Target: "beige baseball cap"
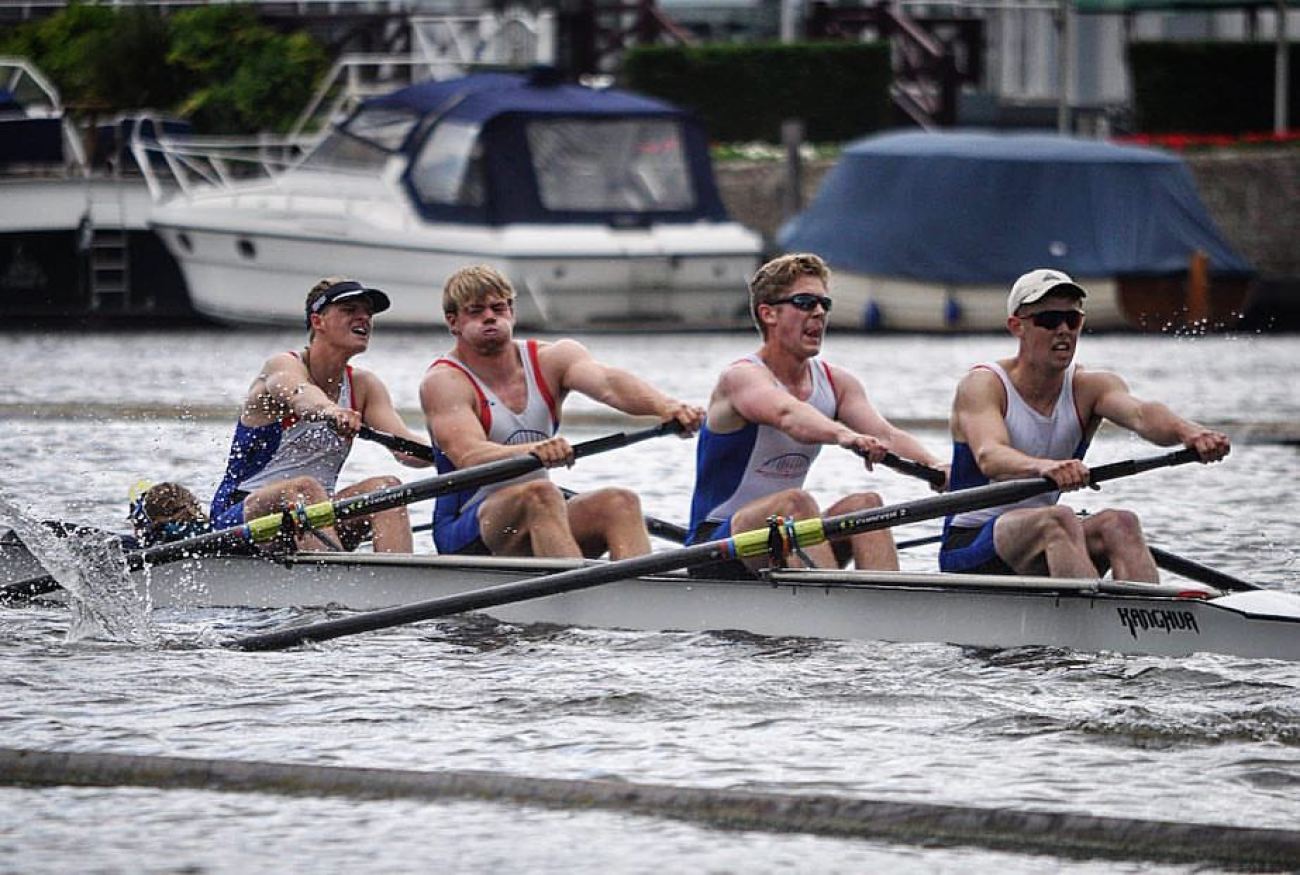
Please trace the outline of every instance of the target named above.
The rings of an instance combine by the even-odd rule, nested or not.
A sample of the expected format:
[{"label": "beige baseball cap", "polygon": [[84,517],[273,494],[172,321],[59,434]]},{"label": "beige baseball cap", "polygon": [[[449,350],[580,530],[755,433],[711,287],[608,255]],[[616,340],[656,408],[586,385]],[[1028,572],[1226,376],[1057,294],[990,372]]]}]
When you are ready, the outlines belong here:
[{"label": "beige baseball cap", "polygon": [[1061,271],[1050,269],[1036,269],[1023,275],[1016,280],[1012,287],[1007,300],[1007,315],[1012,317],[1021,306],[1035,302],[1053,292],[1077,293],[1080,299],[1087,297],[1087,291],[1073,281],[1070,276]]}]

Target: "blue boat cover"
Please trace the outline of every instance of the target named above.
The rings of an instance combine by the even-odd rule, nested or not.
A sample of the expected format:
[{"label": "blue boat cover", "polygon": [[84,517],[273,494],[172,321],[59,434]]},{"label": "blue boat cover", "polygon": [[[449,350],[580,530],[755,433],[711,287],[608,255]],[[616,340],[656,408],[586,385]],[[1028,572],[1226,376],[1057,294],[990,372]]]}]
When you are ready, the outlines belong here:
[{"label": "blue boat cover", "polygon": [[1196,249],[1206,252],[1214,273],[1248,275],[1253,270],[1217,230],[1199,198],[1191,174],[1179,158],[1158,150],[1050,135],[958,132],[954,133],[894,133],[865,138],[850,145],[824,181],[812,205],[780,228],[777,241],[784,251],[815,251],[834,267],[858,273],[951,284],[1006,284],[1030,269],[1050,266],[1084,278],[1185,272]]},{"label": "blue boat cover", "polygon": [[665,102],[617,89],[595,89],[554,80],[544,75],[486,72],[451,79],[425,81],[386,95],[366,100],[364,107],[402,109],[421,115],[437,111],[444,118],[479,123],[508,112],[560,115],[679,116],[683,111]]},{"label": "blue boat cover", "polygon": [[[688,112],[656,99],[616,89],[595,89],[560,81],[550,70],[538,69],[529,74],[486,72],[450,79],[424,82],[363,102],[352,118],[373,109],[401,110],[422,117],[400,150],[413,157],[439,124],[450,122],[479,126],[485,194],[481,205],[436,204],[421,200],[407,176],[406,183],[419,210],[427,219],[471,223],[603,223],[632,226],[650,222],[681,223],[700,221],[725,221],[728,217],[713,175],[707,137],[701,124]],[[680,125],[682,152],[689,172],[693,203],[689,208],[633,211],[591,211],[547,209],[543,206],[531,161],[525,160],[529,148],[525,129],[529,120],[539,118],[668,120]]]}]

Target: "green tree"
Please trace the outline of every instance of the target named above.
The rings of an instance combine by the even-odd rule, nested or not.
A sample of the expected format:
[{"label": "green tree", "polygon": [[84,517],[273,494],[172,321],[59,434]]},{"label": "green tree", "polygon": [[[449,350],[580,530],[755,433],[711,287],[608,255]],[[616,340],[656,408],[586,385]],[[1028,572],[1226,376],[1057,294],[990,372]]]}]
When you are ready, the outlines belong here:
[{"label": "green tree", "polygon": [[287,129],[312,94],[312,89],[329,62],[325,52],[308,34],[282,35],[261,24],[247,7],[213,6],[185,10],[173,16],[170,62],[185,71],[196,84],[180,108],[199,130],[228,133]]},{"label": "green tree", "polygon": [[0,37],[0,53],[29,57],[55,82],[68,106],[102,112],[144,109],[176,112],[189,117],[200,132],[239,133],[287,129],[310,98],[312,91],[329,60],[323,48],[304,32],[285,36],[261,24],[248,6],[211,6],[192,8],[165,18],[150,7],[139,6],[120,9],[75,1],[49,17],[20,26]]}]

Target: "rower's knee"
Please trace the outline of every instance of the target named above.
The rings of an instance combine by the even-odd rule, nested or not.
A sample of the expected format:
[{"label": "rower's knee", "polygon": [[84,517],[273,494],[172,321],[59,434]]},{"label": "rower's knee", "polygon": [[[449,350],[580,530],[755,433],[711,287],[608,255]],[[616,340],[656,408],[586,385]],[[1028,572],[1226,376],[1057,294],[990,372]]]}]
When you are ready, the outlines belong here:
[{"label": "rower's knee", "polygon": [[[837,504],[837,512],[850,512],[857,510],[867,510],[881,507],[884,503],[882,496],[877,492],[854,493],[841,502]],[[845,509],[841,511],[838,508],[838,504],[845,504]]]},{"label": "rower's knee", "polygon": [[525,517],[532,519],[540,517],[552,517],[564,514],[564,496],[549,480],[537,479],[520,485],[511,496],[512,502]]},{"label": "rower's knee", "polygon": [[1143,538],[1142,529],[1139,517],[1131,511],[1115,509],[1107,509],[1095,515],[1092,519],[1105,540],[1109,544],[1132,543],[1141,542]]},{"label": "rower's knee", "polygon": [[381,476],[371,477],[356,484],[352,487],[351,492],[364,493],[392,487],[400,485],[402,481],[398,477],[391,475],[383,475]]},{"label": "rower's knee", "polygon": [[820,516],[820,508],[814,497],[807,491],[800,489],[790,489],[778,494],[777,499],[777,504],[773,512],[784,517],[791,517],[799,519],[805,519]]},{"label": "rower's knee", "polygon": [[304,475],[291,478],[277,485],[277,489],[281,500],[286,503],[295,503],[300,502],[311,504],[329,500],[328,493],[320,482],[313,477]]},{"label": "rower's knee", "polygon": [[597,490],[596,495],[599,499],[599,512],[608,519],[615,519],[619,520],[634,519],[640,521],[642,517],[641,503],[637,494],[627,489],[614,487]]},{"label": "rower's knee", "polygon": [[1043,509],[1037,521],[1040,537],[1047,543],[1065,541],[1082,543],[1084,536],[1082,524],[1071,508],[1059,505]]}]

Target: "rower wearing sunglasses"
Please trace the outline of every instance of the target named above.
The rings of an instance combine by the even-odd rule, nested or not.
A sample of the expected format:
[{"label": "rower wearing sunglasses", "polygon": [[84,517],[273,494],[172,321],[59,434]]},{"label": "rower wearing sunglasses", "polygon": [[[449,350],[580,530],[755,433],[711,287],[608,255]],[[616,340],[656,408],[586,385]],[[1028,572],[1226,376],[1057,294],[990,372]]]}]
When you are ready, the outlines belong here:
[{"label": "rower wearing sunglasses", "polygon": [[[999,480],[1037,476],[1051,477],[1064,492],[1088,485],[1090,472],[1082,459],[1102,420],[1108,420],[1162,446],[1180,444],[1194,450],[1205,463],[1220,460],[1231,450],[1227,436],[1179,417],[1162,403],[1139,400],[1117,374],[1085,369],[1074,361],[1085,314],[1086,291],[1061,270],[1039,269],[1022,275],[1013,285],[1007,300],[1007,328],[1019,343],[1014,357],[975,366],[958,385],[951,420],[954,450],[951,474],[952,489],[975,487]],[[944,571],[998,574],[1026,574],[1094,578],[1109,568],[1116,579],[1156,582],[1159,576],[1137,518],[1132,512],[1110,509],[1080,519],[1070,508],[1058,505],[1059,491],[1004,506],[956,515],[946,519],[939,563]]]},{"label": "rower wearing sunglasses", "polygon": [[[750,312],[763,340],[758,351],[726,366],[713,390],[697,448],[696,478],[687,543],[697,543],[767,526],[770,517],[803,519],[822,515],[818,503],[803,487],[807,472],[823,445],[837,445],[862,454],[869,469],[889,452],[936,467],[944,467],[915,437],[891,424],[874,408],[861,383],[852,373],[819,358],[832,300],[827,294],[830,272],[823,259],[810,253],[777,257],[760,268],[749,284]],[[885,529],[810,548],[791,562],[827,568],[843,567],[851,558],[858,569],[898,569],[898,559],[891,533]],[[703,577],[752,576],[764,560],[747,559],[694,568],[692,574]],[[878,493],[861,491],[841,498],[825,511],[829,514],[840,514],[881,505]]]}]

